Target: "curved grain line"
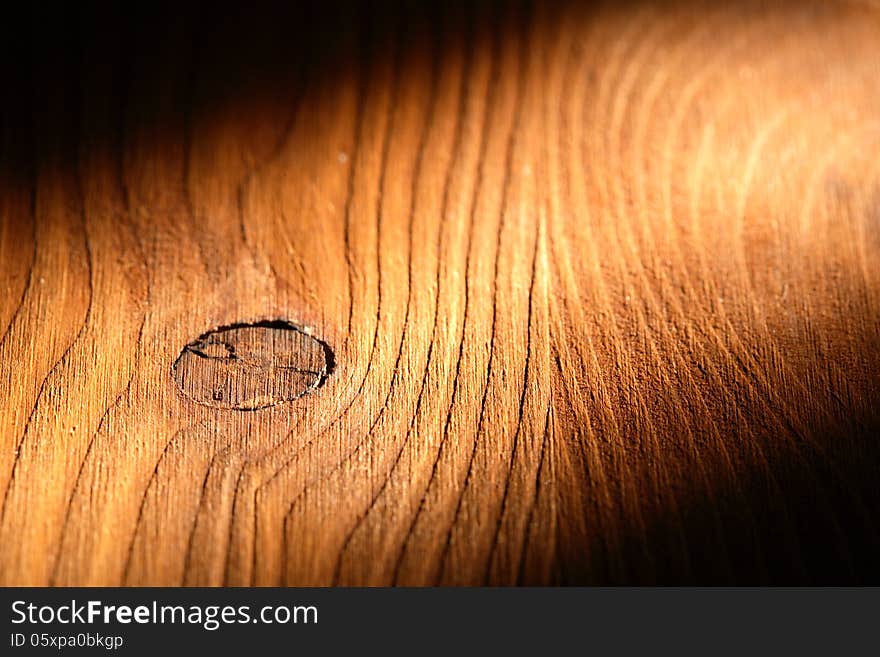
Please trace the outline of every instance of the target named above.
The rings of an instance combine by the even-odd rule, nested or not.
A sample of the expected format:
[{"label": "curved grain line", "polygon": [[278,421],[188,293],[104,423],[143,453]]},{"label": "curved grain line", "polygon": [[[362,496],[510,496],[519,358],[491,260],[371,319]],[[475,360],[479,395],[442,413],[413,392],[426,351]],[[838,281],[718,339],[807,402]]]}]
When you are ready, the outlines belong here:
[{"label": "curved grain line", "polygon": [[534,487],[535,492],[529,506],[529,510],[526,516],[525,531],[517,573],[516,585],[520,586],[524,583],[526,559],[528,552],[534,513],[536,508],[541,488],[548,440],[548,430],[555,434],[555,430],[551,430],[551,421],[555,427],[553,411],[552,397],[546,411],[538,468],[536,473]]},{"label": "curved grain line", "polygon": [[518,419],[503,489],[502,498],[491,545],[486,562],[485,571],[484,585],[488,585],[491,564],[497,547],[503,519],[507,508],[509,492],[515,458],[522,429],[525,403],[529,380],[531,359],[532,341],[532,322],[534,301],[533,297],[536,277],[537,259],[541,230],[541,225],[539,222],[533,252],[528,297],[528,308],[526,320],[526,354],[523,377],[523,383],[518,405]]},{"label": "curved grain line", "polygon": [[[351,325],[353,316],[353,296],[350,291],[354,289],[353,274],[355,267],[351,257],[352,251],[350,243],[351,209],[354,193],[355,163],[362,137],[362,126],[366,103],[369,76],[365,75],[358,104],[357,113],[361,119],[356,122],[356,130],[350,175],[344,213],[345,217],[345,228],[344,235],[346,262],[349,275],[349,288],[350,292],[348,326],[343,345],[350,344]],[[375,326],[370,357],[366,369],[355,393],[344,408],[336,414],[323,430],[319,432],[298,448],[295,453],[286,459],[267,480],[262,483],[259,488],[266,486],[276,479],[302,452],[322,437],[346,415],[361,395],[372,368],[374,352],[377,344],[378,320]],[[274,448],[272,452],[282,450],[293,436],[292,430],[286,440]],[[387,153],[383,143],[383,153],[381,169],[384,173]],[[397,84],[393,85],[395,90],[391,100],[391,106],[395,105]],[[381,285],[377,285],[378,296],[381,300]],[[377,227],[379,218],[381,208],[377,212]],[[361,61],[368,61],[369,57],[364,56]],[[379,309],[377,305],[376,315],[378,319]],[[264,458],[272,457],[268,453]],[[381,190],[380,192],[380,208],[381,206]]]},{"label": "curved grain line", "polygon": [[[639,54],[630,58],[611,108],[610,126],[605,135],[609,146],[605,152],[605,158],[617,173],[612,179],[610,195],[616,202],[616,229],[611,234],[617,246],[614,251],[625,275],[624,281],[631,276],[637,281],[644,294],[633,294],[661,317],[665,316],[663,306],[653,290],[634,232],[625,207],[626,194],[621,182],[624,166],[620,155],[623,151],[622,135],[628,106],[634,105],[630,100],[645,58],[649,57],[651,49],[658,45],[646,39],[638,50]],[[678,410],[679,426],[693,442],[693,430],[689,421],[686,405],[667,375],[661,348],[642,304],[635,304],[638,321],[650,353],[658,365],[655,369],[664,385],[670,392],[670,401]],[[640,398],[638,403],[641,408],[648,435],[655,453],[663,452],[647,406]],[[670,471],[665,461],[660,460],[655,476],[659,490],[672,490]],[[660,334],[670,346],[673,354],[686,367],[686,363],[679,351],[677,343],[665,322],[660,322]],[[682,527],[679,502],[673,493],[667,499],[667,506],[675,518],[678,529]],[[690,571],[690,556],[686,543],[680,535],[684,567]],[[652,31],[653,41],[662,42],[666,32],[661,28]],[[642,110],[649,106],[644,99],[639,99]],[[628,288],[635,292],[635,286],[627,284]],[[628,249],[630,258],[624,256]],[[659,77],[655,68],[654,77]],[[638,170],[637,163],[632,169]]]},{"label": "curved grain line", "polygon": [[195,532],[198,524],[198,517],[204,498],[208,480],[211,471],[218,456],[229,451],[227,450],[223,452],[218,452],[213,455],[204,476],[190,530],[188,535],[187,546],[184,553],[184,566],[182,571],[180,587],[186,586],[186,577],[189,571]]},{"label": "curved grain line", "polygon": [[204,501],[208,480],[211,472],[218,457],[225,456],[231,452],[233,448],[228,449],[216,452],[212,457],[204,476],[200,491],[199,496],[188,537],[185,551],[184,564],[182,571],[180,588],[186,586],[186,581],[190,568],[193,547],[195,535],[198,524],[199,515]]},{"label": "curved grain line", "polygon": [[33,223],[32,232],[32,240],[31,257],[28,269],[27,277],[15,310],[11,316],[0,338],[0,348],[1,350],[13,325],[23,306],[28,293],[32,285],[33,275],[33,270],[36,264],[37,242],[36,220],[37,188],[36,181],[34,181],[31,192],[31,211],[30,218]]},{"label": "curved grain line", "polygon": [[[420,175],[429,128],[433,125],[434,120],[438,80],[438,44],[435,38],[432,56],[432,85],[428,104],[429,112],[418,146],[412,185],[408,236],[409,246],[407,299],[403,334],[393,370],[394,376],[379,415],[372,424],[365,438],[355,447],[355,452],[347,457],[345,462],[349,461],[371,435],[380,418],[388,407],[388,402],[398,374],[403,342],[409,322],[412,288],[413,225],[415,212],[417,182]],[[437,240],[438,263],[436,276],[437,288],[435,298],[432,335],[428,348],[424,370],[414,412],[405,437],[392,463],[387,475],[372,498],[366,510],[360,514],[355,523],[344,539],[334,570],[332,581],[335,586],[338,582],[344,556],[353,537],[386,489],[408,443],[417,419],[423,398],[432,359],[433,345],[438,324],[440,289],[440,257],[442,241],[442,227],[438,221]],[[444,181],[444,190],[440,216],[444,217],[447,210],[449,180],[452,176],[449,168]],[[460,136],[461,121],[456,122],[456,140],[454,148],[457,153]],[[341,462],[330,474],[337,471],[341,466]]]},{"label": "curved grain line", "polygon": [[[231,505],[231,516],[228,528],[227,541],[227,548],[225,556],[224,575],[222,586],[229,587],[233,538],[233,532],[235,525],[235,510],[238,503],[240,486],[249,463],[245,462],[242,466],[237,477],[233,491],[233,497]],[[254,511],[254,526],[256,526],[256,508]],[[251,584],[254,584],[253,579],[254,575],[252,570],[251,577]]]},{"label": "curved grain line", "polygon": [[[56,581],[61,558],[61,552],[67,532],[70,519],[70,514],[73,501],[76,497],[86,465],[97,437],[101,433],[104,423],[111,412],[118,407],[124,397],[130,393],[132,382],[140,364],[140,349],[136,353],[136,360],[125,388],[118,394],[113,404],[107,408],[101,417],[95,430],[90,437],[86,450],[77,473],[72,491],[65,506],[64,519],[59,537],[58,549],[54,559],[50,579],[50,586],[54,586]],[[137,345],[141,344],[143,331],[147,316],[143,317],[138,335]]]},{"label": "curved grain line", "polygon": [[[244,219],[244,198],[245,190],[251,187],[254,179],[269,166],[277,161],[283,153],[298,120],[303,101],[305,97],[308,79],[307,68],[307,63],[314,52],[314,42],[310,37],[308,54],[300,58],[297,76],[299,83],[291,103],[293,108],[283,126],[275,143],[267,155],[263,157],[261,162],[251,167],[237,187],[236,198],[239,225],[242,241],[255,263],[258,259],[257,250],[248,242],[246,226]],[[311,29],[314,24],[311,5],[307,5],[303,10],[310,17],[309,26]],[[279,278],[277,272],[270,262],[270,269],[275,279]],[[313,30],[309,29],[309,34],[314,35]],[[281,237],[287,237],[282,230]]]},{"label": "curved grain line", "polygon": [[[750,34],[746,33],[724,48],[714,52],[691,77],[683,91],[677,95],[675,106],[669,121],[664,123],[668,128],[663,150],[664,172],[662,189],[664,218],[668,235],[672,236],[671,179],[669,154],[673,152],[674,137],[678,134],[685,114],[692,104],[698,92],[713,73],[718,62],[745,47],[749,42]],[[650,207],[647,198],[644,168],[637,163],[646,161],[643,154],[650,111],[668,76],[669,65],[663,68],[664,74],[655,75],[647,89],[636,119],[636,136],[633,140],[634,157],[636,161],[634,168],[638,196],[642,207]],[[681,366],[677,371],[682,373],[689,382],[696,402],[703,408],[703,417],[708,418],[711,433],[731,476],[735,480],[733,467],[729,451],[721,436],[718,425],[707,404],[703,390],[691,373],[691,364],[697,361],[696,353],[690,363],[684,356],[678,346],[677,340],[666,331],[666,335]],[[689,316],[685,314],[678,297],[663,270],[659,272],[662,283],[661,297],[668,300],[672,309],[687,330]],[[712,491],[706,467],[690,426],[686,426],[689,444],[693,446],[692,453],[706,490]],[[691,34],[676,50],[676,56],[670,58],[672,66],[679,65],[686,55],[685,46],[711,32],[713,25],[701,23],[702,28]],[[720,514],[713,504],[712,508],[720,547],[726,552],[723,558],[732,577],[731,565],[726,550]],[[677,240],[669,240],[674,254],[681,265],[685,264]],[[652,223],[648,221],[641,224],[643,235],[650,236],[653,244],[658,244],[651,229]],[[685,275],[683,283],[690,297],[697,298],[689,275]],[[722,351],[726,350],[719,337],[715,337]],[[681,398],[677,396],[679,406],[683,411]],[[647,279],[643,276],[643,285],[649,285]],[[708,328],[714,334],[711,323]]]},{"label": "curved grain line", "polygon": [[182,428],[178,429],[168,440],[159,457],[156,462],[150,477],[144,489],[139,506],[137,515],[132,532],[131,540],[128,547],[126,560],[124,566],[121,581],[124,586],[128,578],[133,555],[134,545],[136,541],[138,530],[141,524],[148,494],[158,475],[158,470],[168,451],[172,444],[178,437],[198,424],[199,423],[192,423]]},{"label": "curved grain line", "polygon": [[[344,345],[349,345],[353,316],[354,262],[352,258],[353,251],[350,240],[351,224],[351,205],[353,201],[355,190],[356,159],[360,148],[370,76],[362,71],[357,112],[359,119],[356,123],[353,150],[344,213],[345,219],[344,237],[345,253],[349,282],[349,310]],[[301,453],[314,444],[341,421],[348,413],[360,397],[372,369],[373,361],[372,355],[377,343],[378,321],[374,326],[373,347],[362,378],[355,393],[349,400],[345,407],[334,416],[323,429],[310,438],[282,462],[269,477],[259,484],[254,492],[255,500],[263,488],[269,485],[299,457]],[[285,439],[262,458],[271,458],[273,454],[285,449],[287,445],[293,438],[292,430]],[[370,45],[364,46],[365,56],[360,59],[366,72],[366,62],[370,60],[366,55],[371,49]],[[383,147],[382,172],[386,168]],[[396,95],[396,83],[395,94],[391,102],[393,106]],[[365,43],[369,42],[370,38],[364,38]],[[379,315],[378,305],[375,314]]]},{"label": "curved grain line", "polygon": [[[440,570],[438,576],[438,582],[442,580],[449,551],[451,547],[452,535],[462,508],[464,497],[473,473],[473,466],[485,417],[486,403],[491,385],[494,359],[497,316],[497,296],[501,257],[502,237],[507,224],[509,189],[513,166],[513,154],[518,140],[517,135],[520,128],[523,102],[526,84],[525,47],[521,47],[518,65],[517,88],[513,121],[507,139],[505,161],[505,171],[501,186],[502,205],[497,229],[492,290],[492,318],[490,332],[486,382],[481,397],[479,417],[464,481],[460,489],[455,509],[440,556]],[[526,42],[524,26],[520,26],[521,32],[519,40]],[[526,22],[532,13],[531,4],[530,9],[525,13],[522,20]],[[466,264],[465,281],[469,281],[468,268]],[[469,242],[469,254],[474,242]],[[500,56],[500,44],[497,56]],[[528,354],[526,358],[528,364]]]},{"label": "curved grain line", "polygon": [[4,491],[3,499],[0,505],[0,524],[5,518],[6,508],[9,496],[17,471],[21,456],[21,450],[27,435],[28,429],[42,397],[47,383],[57,370],[67,359],[72,349],[80,339],[91,318],[94,297],[93,262],[89,238],[85,223],[85,211],[82,203],[83,191],[80,177],[76,176],[77,185],[80,195],[80,216],[88,276],[89,301],[84,319],[72,341],[68,344],[64,351],[45,376],[42,381],[23,429],[21,439],[17,441],[14,453],[15,454],[9,480]]},{"label": "curved grain line", "polygon": [[[548,233],[549,252],[554,256],[551,260],[557,264],[557,275],[563,278],[561,285],[572,293],[560,294],[563,309],[577,320],[577,325],[584,325],[585,321],[579,304],[570,305],[570,297],[581,298],[581,291],[570,260],[568,250],[558,246],[555,234],[552,228]],[[564,195],[555,184],[550,198],[552,212],[551,217],[566,216],[559,206],[563,196],[571,198],[575,191],[583,192],[584,187],[574,176],[571,165],[567,159],[560,157],[562,179],[569,182],[564,187]],[[590,60],[585,53],[581,56],[579,44],[572,41],[567,55],[562,77],[562,88],[582,88],[568,80],[578,72],[576,79],[582,78],[582,71]],[[558,122],[561,127],[555,140],[551,141],[559,152],[563,152],[563,135],[568,135],[571,143],[580,143],[583,121],[568,121],[564,105],[560,104],[558,111]],[[605,519],[605,509],[611,508],[610,491],[604,465],[595,453],[595,444],[589,443],[595,463],[591,471],[600,484],[598,489],[601,499],[599,503],[600,515]],[[556,296],[552,294],[549,298],[551,316],[559,326],[553,327],[551,334],[566,335],[567,327],[559,313]],[[618,447],[624,443],[613,408],[605,404],[605,412],[610,419],[607,428],[615,433]],[[577,370],[586,372],[590,370],[580,342],[575,340],[571,346],[566,340],[560,340],[561,345],[568,349],[570,345],[576,352],[581,367]],[[587,245],[590,250],[589,260],[596,271],[597,284],[604,292],[604,280],[598,270],[598,259],[593,241],[588,241]],[[585,333],[585,339],[592,356],[591,361],[596,372],[601,370],[591,334]],[[583,114],[586,97],[573,97],[570,111],[574,114]],[[572,409],[574,416],[584,418],[590,433],[589,415],[581,403],[577,410]],[[591,204],[584,200],[580,203],[569,202],[589,216]],[[601,377],[596,377],[596,384],[604,397],[608,395],[606,387]],[[631,38],[638,24],[633,22],[625,38]],[[556,352],[557,364],[560,368],[561,381],[566,381]],[[575,395],[570,401],[579,400],[577,393],[578,386],[574,385]],[[602,535],[603,542],[607,542],[608,536]],[[612,329],[616,331],[616,325],[612,324]],[[551,343],[551,350],[557,351]],[[574,150],[576,155],[583,155]]]},{"label": "curved grain line", "polygon": [[[470,201],[468,236],[467,242],[469,246],[466,258],[463,292],[464,296],[464,309],[459,333],[460,337],[455,373],[453,377],[452,392],[444,424],[443,435],[433,463],[430,477],[419,503],[417,510],[409,526],[397,558],[391,582],[396,582],[411,538],[427,502],[427,497],[439,471],[439,462],[448,440],[449,430],[452,420],[452,411],[459,388],[459,382],[464,350],[464,345],[470,299],[468,281],[470,265],[470,256],[474,230],[477,199],[483,186],[486,155],[488,144],[488,130],[484,129],[488,124],[493,102],[497,94],[500,72],[496,59],[493,55],[490,78],[488,85],[481,124],[484,128],[481,132],[481,137],[475,175],[476,179]],[[497,35],[493,34],[493,50],[498,51]]]},{"label": "curved grain line", "polygon": [[[377,296],[376,319],[371,350],[366,371],[356,394],[346,408],[327,429],[308,441],[269,480],[258,487],[257,492],[277,477],[281,470],[287,469],[302,452],[346,415],[360,395],[366,383],[378,350],[379,327],[382,322],[382,296],[383,282],[381,258],[382,252],[382,226],[384,213],[384,196],[391,137],[397,114],[397,100],[400,92],[401,54],[402,49],[400,24],[395,31],[392,72],[392,92],[388,108],[385,131],[383,138],[376,212],[376,248]],[[406,321],[401,332],[398,350],[397,361],[385,404],[371,424],[370,433],[381,416],[388,401],[397,372],[406,330]],[[297,503],[305,494],[309,487],[319,482],[321,478],[307,482],[303,490],[290,504],[283,520],[283,533],[287,534],[290,517]],[[286,581],[286,566],[287,550],[283,555],[282,581]],[[354,450],[348,454],[349,458],[359,447],[363,441],[359,441]],[[409,314],[409,293],[408,291],[407,318]],[[255,527],[254,535],[255,541],[257,532]],[[256,559],[256,549],[254,549],[254,559]]]},{"label": "curved grain line", "polygon": [[[409,214],[407,300],[405,306],[405,316],[394,364],[392,368],[392,379],[386,392],[382,406],[362,439],[358,441],[353,450],[341,461],[328,472],[311,482],[312,485],[319,483],[341,469],[343,465],[353,459],[368,440],[389,407],[389,401],[400,373],[400,363],[403,353],[403,346],[407,336],[411,312],[412,288],[413,223],[415,218],[416,188],[423,161],[427,135],[430,127],[433,123],[434,109],[434,103],[436,95],[436,77],[433,81],[429,104],[430,109],[428,117],[422,131],[416,154],[416,163],[413,176],[411,200]],[[394,131],[389,128],[389,134]],[[380,254],[383,249],[379,248]],[[389,124],[393,126],[393,121]],[[295,503],[291,505],[291,510]]]},{"label": "curved grain line", "polygon": [[[612,80],[617,80],[619,67],[623,64],[626,50],[637,37],[640,27],[650,18],[643,9],[637,21],[630,22],[627,31],[615,38],[608,65],[604,67],[596,101],[591,107],[595,113],[593,124],[604,125],[607,121],[602,113],[611,92]],[[635,378],[629,354],[619,346],[626,343],[615,315],[604,274],[599,268],[599,259],[590,240],[596,279],[596,284],[605,301],[609,334],[618,337],[611,342],[616,362],[626,377]],[[600,489],[602,497],[599,507],[602,520],[611,526],[620,521],[608,511],[612,507],[611,492],[603,460],[599,455],[595,444],[589,443],[590,452],[583,457],[592,459],[590,470],[602,485]],[[581,298],[582,294],[567,247],[559,246],[555,237],[551,232],[550,243],[565,280],[566,288],[572,290],[575,298]],[[572,143],[581,146],[572,150],[581,171],[590,171],[585,153],[586,143],[582,127],[587,124],[585,119],[573,120],[569,131]],[[590,433],[593,432],[588,413],[580,400],[577,387],[571,386],[574,393],[567,395],[569,403],[578,405],[572,409],[576,417],[583,418]],[[613,409],[606,404],[604,409],[618,440],[616,445],[617,451],[626,450],[627,444]],[[569,314],[577,319],[577,325],[587,325],[579,304],[570,304],[570,293],[562,297],[563,306]],[[607,224],[609,198],[607,185],[597,184],[597,189],[601,196],[602,213]],[[645,524],[640,507],[629,508],[644,538]],[[580,98],[580,107],[572,104],[571,115],[584,117],[587,110],[586,98]],[[570,195],[574,189],[585,197],[585,182],[573,179],[568,187]],[[592,352],[596,370],[602,372],[591,336],[587,333],[586,338]],[[579,341],[571,345],[581,363],[583,372],[586,364]],[[569,179],[574,178],[573,168],[566,161],[566,169]],[[596,382],[606,396],[603,381],[599,376]],[[587,208],[591,205],[585,202],[573,204],[579,208]],[[606,543],[613,538],[606,533],[602,538]],[[568,121],[562,112],[562,125],[567,125]],[[580,67],[587,67],[588,62],[581,59]],[[565,340],[560,344],[568,350],[570,346]],[[567,381],[564,372],[560,372],[562,382]],[[557,351],[557,364],[562,367]],[[624,481],[622,469],[619,478]],[[551,306],[555,306],[555,300],[551,299]],[[632,480],[632,474],[628,472],[627,477]],[[621,561],[617,568],[625,567]],[[567,243],[563,236],[562,244]]]},{"label": "curved grain line", "polygon": [[[438,265],[435,276],[436,290],[431,335],[426,358],[426,364],[420,384],[420,389],[412,419],[409,425],[405,439],[393,462],[391,470],[365,512],[361,516],[344,543],[334,577],[334,581],[338,580],[338,573],[347,545],[360,525],[365,521],[390,482],[392,474],[398,465],[415,427],[424,397],[431,365],[433,361],[433,352],[439,321],[439,309],[442,284],[440,273],[441,265],[439,257],[442,252],[443,242],[442,224],[438,222],[436,249],[438,256]],[[443,186],[440,217],[445,219],[448,209],[452,172],[455,168],[460,156],[464,119],[466,112],[466,94],[468,73],[471,66],[472,50],[470,38],[466,36],[465,41],[468,45],[460,81],[458,117],[454,133],[452,150],[453,156],[452,164],[447,170]],[[472,28],[469,22],[468,28]]]}]

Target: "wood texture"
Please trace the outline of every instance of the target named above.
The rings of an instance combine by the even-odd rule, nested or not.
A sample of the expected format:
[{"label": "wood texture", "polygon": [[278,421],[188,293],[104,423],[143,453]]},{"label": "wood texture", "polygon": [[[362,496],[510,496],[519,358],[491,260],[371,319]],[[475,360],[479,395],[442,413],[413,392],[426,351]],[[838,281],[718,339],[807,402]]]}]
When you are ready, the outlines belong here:
[{"label": "wood texture", "polygon": [[[108,8],[29,15],[7,42],[0,201],[0,584],[129,585],[699,583],[876,583],[880,577],[880,445],[880,8],[867,2],[583,3],[393,5],[384,3],[224,9],[175,6],[128,18]],[[323,385],[293,400],[252,412],[201,404],[182,391],[171,369],[184,347],[216,327],[279,318],[305,328],[331,348],[335,364]],[[279,347],[260,363],[277,374]]]},{"label": "wood texture", "polygon": [[334,369],[335,359],[329,346],[309,335],[311,329],[298,327],[286,321],[277,319],[221,327],[211,330],[185,346],[172,367],[172,374],[181,391],[195,402],[220,410],[259,410],[294,401],[322,386]]}]

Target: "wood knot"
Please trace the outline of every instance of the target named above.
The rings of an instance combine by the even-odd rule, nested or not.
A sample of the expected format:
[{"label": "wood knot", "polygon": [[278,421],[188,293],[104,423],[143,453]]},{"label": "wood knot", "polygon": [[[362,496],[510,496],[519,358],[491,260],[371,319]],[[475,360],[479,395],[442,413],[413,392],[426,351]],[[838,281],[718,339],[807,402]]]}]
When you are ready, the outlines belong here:
[{"label": "wood knot", "polygon": [[247,411],[266,408],[297,399],[321,386],[334,369],[334,355],[328,344],[310,335],[305,329],[284,320],[264,320],[251,323],[238,323],[219,327],[203,334],[185,346],[172,366],[173,377],[185,395],[198,403],[216,408]]}]

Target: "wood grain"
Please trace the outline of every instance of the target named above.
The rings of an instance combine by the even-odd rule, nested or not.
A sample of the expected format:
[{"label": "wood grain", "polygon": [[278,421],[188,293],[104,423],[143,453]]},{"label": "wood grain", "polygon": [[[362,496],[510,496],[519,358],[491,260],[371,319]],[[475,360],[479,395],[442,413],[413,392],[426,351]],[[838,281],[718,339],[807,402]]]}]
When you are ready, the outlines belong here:
[{"label": "wood grain", "polygon": [[[878,583],[880,530],[880,6],[845,2],[410,4],[379,3],[238,8],[173,6],[128,18],[113,8],[34,13],[16,25],[5,61],[0,202],[0,583],[8,585],[174,585],[696,583]],[[332,351],[334,366],[321,387],[256,411],[198,403],[199,381],[185,394],[171,370],[186,346],[216,327],[280,319],[303,328]],[[272,341],[261,372],[322,355]],[[312,380],[266,384],[272,399]]]}]

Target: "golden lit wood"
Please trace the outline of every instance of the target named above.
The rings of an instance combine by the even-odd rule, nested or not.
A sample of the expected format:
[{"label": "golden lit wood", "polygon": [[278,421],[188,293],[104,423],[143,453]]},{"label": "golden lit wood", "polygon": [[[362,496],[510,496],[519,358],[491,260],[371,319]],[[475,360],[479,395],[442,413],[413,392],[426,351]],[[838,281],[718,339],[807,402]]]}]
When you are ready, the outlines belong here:
[{"label": "golden lit wood", "polygon": [[[0,584],[106,585],[450,584],[868,582],[878,578],[880,386],[880,8],[868,3],[549,3],[522,6],[312,9],[294,6],[282,19],[257,11],[211,17],[183,12],[142,18],[135,37],[106,15],[83,16],[74,32],[62,15],[39,20],[33,60],[16,74],[28,94],[4,116],[0,235]],[[198,403],[180,389],[171,369],[184,347],[215,327],[278,318],[307,329],[332,349],[335,366],[323,385],[291,401],[247,411]]]}]

